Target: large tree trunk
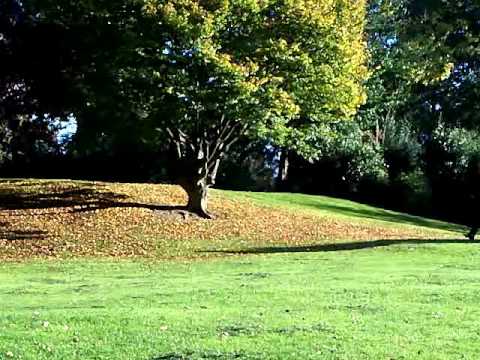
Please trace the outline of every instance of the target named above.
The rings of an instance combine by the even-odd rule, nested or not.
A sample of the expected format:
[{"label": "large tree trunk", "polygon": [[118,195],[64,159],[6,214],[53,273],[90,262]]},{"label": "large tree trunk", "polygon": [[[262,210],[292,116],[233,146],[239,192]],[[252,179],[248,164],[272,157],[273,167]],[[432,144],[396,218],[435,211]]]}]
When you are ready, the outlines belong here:
[{"label": "large tree trunk", "polygon": [[189,136],[179,129],[166,129],[170,137],[171,145],[171,157],[170,172],[176,182],[184,189],[188,196],[187,210],[198,215],[203,218],[212,219],[213,217],[208,211],[207,207],[208,203],[208,188],[214,185],[220,162],[224,155],[233,143],[238,140],[239,136],[246,128],[242,128],[239,123],[232,122],[221,116],[218,126],[202,131],[195,132]]},{"label": "large tree trunk", "polygon": [[197,180],[191,179],[183,179],[180,184],[187,194],[188,197],[187,210],[203,218],[211,219],[214,217],[208,211],[208,192],[209,186],[207,183],[206,179]]},{"label": "large tree trunk", "polygon": [[214,154],[216,156],[208,156],[208,151],[201,150],[197,152],[193,152],[182,154],[177,151],[177,156],[171,155],[170,172],[174,181],[182,187],[188,196],[187,210],[205,219],[213,219],[214,217],[208,210],[208,192],[210,187],[214,185],[221,160],[223,156],[223,151],[228,150],[228,146],[226,147],[221,144],[218,147],[222,150]]},{"label": "large tree trunk", "polygon": [[216,167],[213,163],[210,167],[206,159],[191,158],[179,160],[173,163],[174,169],[172,173],[174,176],[174,181],[182,187],[188,196],[188,200],[186,208],[188,211],[206,219],[212,219],[213,217],[208,210],[208,191],[211,186],[214,185],[216,174]]}]

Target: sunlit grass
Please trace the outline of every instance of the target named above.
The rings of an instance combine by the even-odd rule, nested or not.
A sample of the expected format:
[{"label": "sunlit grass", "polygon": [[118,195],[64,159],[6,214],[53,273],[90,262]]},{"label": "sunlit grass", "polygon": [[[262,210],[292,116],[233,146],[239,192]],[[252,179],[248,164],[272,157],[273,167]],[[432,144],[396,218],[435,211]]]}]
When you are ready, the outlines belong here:
[{"label": "sunlit grass", "polygon": [[302,252],[293,254],[265,255],[193,263],[169,262],[162,263],[85,261],[63,262],[51,261],[0,266],[0,359],[129,359],[461,359],[476,359],[480,337],[480,311],[478,307],[480,276],[479,247],[475,244],[398,245],[354,251]]},{"label": "sunlit grass", "polygon": [[212,207],[218,214],[218,220],[183,219],[168,213],[158,213],[151,205],[180,205],[185,197],[177,187],[159,185],[19,180],[0,184],[4,208],[0,211],[3,237],[0,252],[10,260],[0,265],[0,360],[116,359],[120,360],[247,359],[476,359],[480,336],[480,289],[480,246],[461,238],[462,227],[332,198],[293,194],[234,193],[216,190],[212,195]]}]

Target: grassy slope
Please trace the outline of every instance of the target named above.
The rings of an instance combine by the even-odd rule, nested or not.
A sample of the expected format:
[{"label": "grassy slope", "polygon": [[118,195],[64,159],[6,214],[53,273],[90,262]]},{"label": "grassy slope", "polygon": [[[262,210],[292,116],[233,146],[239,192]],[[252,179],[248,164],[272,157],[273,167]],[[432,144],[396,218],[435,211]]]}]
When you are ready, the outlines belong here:
[{"label": "grassy slope", "polygon": [[218,217],[214,222],[194,218],[186,219],[177,213],[165,210],[186,203],[185,194],[178,186],[139,184],[123,184],[53,180],[19,180],[13,181],[0,181],[0,259],[13,260],[39,258],[101,257],[170,258],[205,258],[222,256],[226,253],[243,252],[265,247],[298,247],[349,242],[384,241],[412,239],[423,240],[455,238],[462,229],[458,226],[389,211],[338,199],[294,194],[263,194],[214,191],[212,195],[211,208]]},{"label": "grassy slope", "polygon": [[220,191],[218,192],[224,196],[237,199],[247,199],[263,205],[267,205],[274,208],[281,207],[322,216],[340,218],[347,218],[352,221],[359,222],[365,222],[383,226],[387,225],[397,227],[422,227],[432,229],[456,232],[461,232],[465,230],[463,226],[426,218],[388,210],[355,202],[347,200],[323,196],[289,193],[266,193],[244,192]]},{"label": "grassy slope", "polygon": [[[480,247],[466,242],[447,230],[460,231],[460,227],[382,210],[336,199],[290,194],[242,194],[217,191],[214,195],[217,202],[244,197],[275,207],[271,215],[283,208],[299,213],[312,213],[319,222],[326,217],[344,229],[345,224],[364,223],[374,227],[390,226],[398,233],[427,229],[433,237],[350,241],[338,233],[333,240],[314,244],[271,242],[248,243],[240,249],[257,255],[198,262],[183,261],[149,262],[142,260],[52,260],[0,265],[0,359],[141,359],[145,360],[210,359],[476,359],[479,339],[480,311],[478,307],[480,275]],[[228,250],[233,246],[228,239],[209,241],[199,247],[220,246],[225,240]],[[436,234],[448,234],[447,238],[436,241]]]}]

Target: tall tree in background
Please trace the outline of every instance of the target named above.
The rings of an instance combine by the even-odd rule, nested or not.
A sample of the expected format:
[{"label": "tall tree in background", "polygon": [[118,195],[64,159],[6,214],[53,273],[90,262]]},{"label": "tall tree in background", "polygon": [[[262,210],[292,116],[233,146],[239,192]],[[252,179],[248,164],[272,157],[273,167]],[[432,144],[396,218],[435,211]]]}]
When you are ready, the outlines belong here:
[{"label": "tall tree in background", "polygon": [[[358,118],[360,126],[370,134],[372,139],[381,146],[391,182],[397,181],[409,173],[416,173],[418,181],[423,176],[432,189],[436,209],[458,208],[458,204],[451,206],[453,200],[460,199],[462,173],[466,171],[468,160],[475,152],[478,127],[478,102],[473,100],[479,92],[480,16],[480,5],[479,1],[372,0],[369,9],[369,48],[373,55],[371,66],[374,74],[367,83],[368,103],[360,110]],[[453,194],[449,200],[447,194]]]},{"label": "tall tree in background", "polygon": [[[465,168],[469,154],[473,153],[475,138],[475,126],[478,122],[478,101],[472,100],[478,96],[478,63],[480,15],[479,11],[480,3],[473,1],[372,0],[368,4],[366,30],[370,55],[369,66],[372,74],[365,84],[368,99],[355,118],[355,122],[335,127],[333,132],[337,135],[333,141],[328,138],[318,144],[324,150],[319,161],[311,165],[296,159],[291,169],[300,169],[290,182],[291,189],[345,195],[344,189],[348,187],[347,196],[359,197],[364,201],[374,201],[379,188],[384,188],[388,195],[383,195],[381,201],[392,200],[390,204],[380,203],[385,206],[401,206],[406,197],[399,188],[404,189],[408,196],[421,198],[409,211],[416,210],[420,205],[428,202],[431,195],[429,187],[433,182],[447,184],[446,188],[455,188],[446,179],[461,178],[461,168]],[[295,185],[310,176],[314,178],[303,188]],[[322,173],[332,175],[329,181],[322,181]],[[438,190],[439,198],[445,198],[445,191]],[[471,132],[467,139],[464,132],[462,128]],[[378,190],[369,193],[371,188]],[[396,194],[401,194],[395,201]]]},{"label": "tall tree in background", "polygon": [[423,106],[417,106],[417,112],[424,121],[425,172],[432,187],[434,208],[441,209],[453,219],[462,221],[462,210],[467,196],[465,184],[468,180],[469,164],[478,157],[480,146],[480,119],[478,101],[480,90],[480,3],[476,1],[448,1],[442,3],[416,0],[409,5],[413,20],[409,23],[410,30],[405,32],[405,38],[421,45],[418,33],[424,33],[433,57],[447,60],[450,67],[450,76],[442,81],[428,84],[418,89],[418,96]]}]

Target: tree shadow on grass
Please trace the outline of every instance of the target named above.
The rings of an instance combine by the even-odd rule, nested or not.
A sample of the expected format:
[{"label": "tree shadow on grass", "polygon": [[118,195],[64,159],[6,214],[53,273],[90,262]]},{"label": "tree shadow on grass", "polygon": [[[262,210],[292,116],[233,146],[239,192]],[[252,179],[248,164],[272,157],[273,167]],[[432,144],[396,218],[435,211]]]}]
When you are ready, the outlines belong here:
[{"label": "tree shadow on grass", "polygon": [[17,191],[14,187],[7,189],[0,189],[0,210],[22,210],[55,209],[68,208],[70,212],[84,212],[93,211],[111,208],[142,208],[149,209],[153,211],[165,211],[186,210],[186,206],[178,206],[147,204],[132,202],[128,202],[128,196],[111,192],[99,191],[100,185],[91,186],[87,185],[82,185],[78,186],[73,186],[45,193],[36,193]]},{"label": "tree shadow on grass", "polygon": [[380,240],[356,242],[352,242],[328,244],[323,244],[304,246],[299,246],[261,247],[236,251],[234,250],[219,250],[207,251],[213,253],[236,254],[263,254],[286,253],[320,252],[350,251],[401,245],[454,244],[470,244],[474,245],[478,244],[467,239],[441,239],[437,240],[433,239],[407,239],[395,240],[390,239],[386,240]]},{"label": "tree shadow on grass", "polygon": [[47,238],[47,232],[39,230],[30,230],[26,231],[22,230],[0,230],[0,240],[15,241],[41,240]]},{"label": "tree shadow on grass", "polygon": [[0,240],[14,241],[25,240],[23,241],[32,240],[39,240],[47,238],[47,232],[40,230],[19,230],[9,229],[9,224],[5,222],[0,222]]}]

